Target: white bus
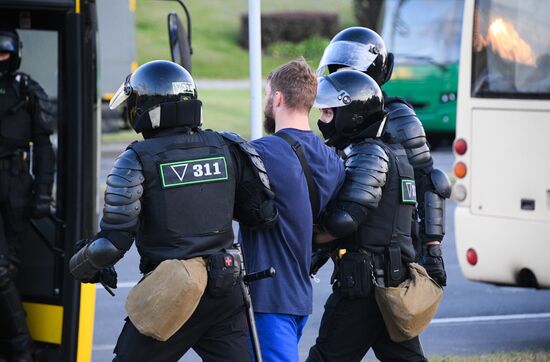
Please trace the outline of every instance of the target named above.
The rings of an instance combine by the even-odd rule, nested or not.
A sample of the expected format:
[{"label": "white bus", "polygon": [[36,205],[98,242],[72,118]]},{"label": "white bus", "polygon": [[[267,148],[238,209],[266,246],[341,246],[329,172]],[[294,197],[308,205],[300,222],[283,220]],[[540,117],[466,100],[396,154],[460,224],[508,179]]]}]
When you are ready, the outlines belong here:
[{"label": "white bus", "polygon": [[550,0],[466,0],[464,10],[459,78],[456,138],[453,147],[456,158],[454,171],[457,181],[453,188],[453,197],[457,202],[455,214],[456,243],[459,262],[465,277],[472,280],[504,285],[550,288],[550,15]]}]

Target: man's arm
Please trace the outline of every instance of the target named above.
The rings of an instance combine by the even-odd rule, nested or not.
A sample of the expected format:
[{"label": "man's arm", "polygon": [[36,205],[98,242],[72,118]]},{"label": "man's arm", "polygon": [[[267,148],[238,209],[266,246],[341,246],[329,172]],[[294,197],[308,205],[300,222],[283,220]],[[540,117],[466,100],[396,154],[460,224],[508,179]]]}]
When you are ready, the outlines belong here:
[{"label": "man's arm", "polygon": [[88,242],[70,259],[69,266],[71,273],[75,278],[84,282],[97,282],[97,275],[104,269],[112,266],[123,257],[124,253],[131,247],[138,224],[139,217],[141,210],[141,199],[143,192],[144,177],[142,167],[137,155],[133,150],[128,149],[117,158],[113,167],[107,178],[107,187],[105,193],[105,202],[102,219],[100,223],[101,230],[94,240]]}]

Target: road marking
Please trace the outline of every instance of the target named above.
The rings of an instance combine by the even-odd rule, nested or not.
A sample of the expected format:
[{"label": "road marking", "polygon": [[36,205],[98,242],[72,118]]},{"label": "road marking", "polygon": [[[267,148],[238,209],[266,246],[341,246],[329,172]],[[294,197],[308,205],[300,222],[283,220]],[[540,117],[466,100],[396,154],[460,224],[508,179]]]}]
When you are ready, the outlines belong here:
[{"label": "road marking", "polygon": [[[117,283],[117,289],[131,288],[137,284],[137,281],[131,281],[129,282],[123,282]],[[96,284],[96,289],[103,289],[102,285],[100,284]]]},{"label": "road marking", "polygon": [[537,319],[541,319],[550,318],[550,313],[534,313],[532,314],[518,314],[502,315],[480,316],[465,317],[447,318],[437,318],[432,320],[430,324],[442,324],[465,323],[483,322],[492,321],[501,321],[516,320]]},{"label": "road marking", "polygon": [[115,347],[115,345],[94,345],[93,347],[93,351],[113,351]]},{"label": "road marking", "polygon": [[[476,322],[499,321],[517,320],[536,319],[543,319],[550,318],[550,313],[536,313],[532,314],[518,314],[504,315],[482,316],[465,317],[445,318],[437,318],[432,320],[430,324],[447,324],[470,323]],[[93,351],[111,351],[114,349],[115,345],[93,345]],[[133,282],[128,282],[125,284],[130,284]]]}]

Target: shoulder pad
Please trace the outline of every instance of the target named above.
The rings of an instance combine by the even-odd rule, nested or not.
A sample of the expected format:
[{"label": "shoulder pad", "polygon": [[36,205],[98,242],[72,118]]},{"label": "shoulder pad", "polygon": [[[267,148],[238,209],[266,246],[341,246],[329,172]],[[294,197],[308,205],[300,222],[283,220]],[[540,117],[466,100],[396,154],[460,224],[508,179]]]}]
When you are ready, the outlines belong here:
[{"label": "shoulder pad", "polygon": [[395,102],[386,107],[386,111],[389,113],[384,132],[384,139],[389,143],[400,143],[405,149],[416,148],[420,147],[424,144],[426,144],[426,135],[422,124],[413,110],[403,103]]},{"label": "shoulder pad", "polygon": [[367,207],[376,208],[382,196],[382,188],[385,184],[389,167],[389,157],[382,147],[376,144],[368,143],[361,143],[353,147],[350,154],[345,162],[346,170],[346,178],[341,190],[338,195],[338,200],[353,202]]},{"label": "shoulder pad", "polygon": [[433,169],[429,175],[432,183],[437,194],[445,198],[449,198],[451,194],[451,183],[446,173],[445,173],[439,169]]},{"label": "shoulder pad", "polygon": [[122,153],[118,156],[114,163],[113,167],[118,168],[134,170],[142,170],[143,168],[141,163],[135,151],[131,149],[127,149]]},{"label": "shoulder pad", "polygon": [[430,151],[428,146],[425,144],[420,147],[416,148],[406,149],[407,157],[410,163],[414,169],[421,169],[425,167],[431,166],[433,163]]},{"label": "shoulder pad", "polygon": [[135,152],[131,150],[125,150],[117,159],[114,166],[107,177],[107,186],[105,192],[105,202],[103,211],[103,215],[100,226],[103,230],[114,230],[127,231],[131,230],[137,225],[139,215],[141,211],[141,198],[143,195],[143,184],[145,180],[140,163]]},{"label": "shoulder pad", "polygon": [[236,133],[228,131],[219,132],[219,134],[224,138],[228,140],[233,143],[245,143],[248,141],[243,138],[243,137]]},{"label": "shoulder pad", "polygon": [[268,176],[266,170],[265,166],[257,150],[247,141],[239,135],[235,133],[226,131],[224,132],[220,132],[220,134],[224,139],[228,140],[232,143],[238,145],[239,149],[246,155],[251,162],[255,169],[255,173],[259,178],[265,187],[270,190],[270,184]]},{"label": "shoulder pad", "polygon": [[399,97],[384,97],[384,103],[386,107],[390,105],[391,104],[397,103],[401,103],[414,110],[414,107],[408,102],[403,98]]},{"label": "shoulder pad", "polygon": [[20,80],[26,83],[24,86],[32,101],[32,111],[40,127],[49,132],[52,132],[55,124],[55,111],[53,105],[48,96],[40,84],[22,72]]},{"label": "shoulder pad", "polygon": [[354,157],[353,156],[362,154],[363,155],[367,155],[376,156],[386,161],[389,161],[389,157],[383,148],[379,145],[374,143],[366,142],[363,142],[353,145],[347,159]]}]

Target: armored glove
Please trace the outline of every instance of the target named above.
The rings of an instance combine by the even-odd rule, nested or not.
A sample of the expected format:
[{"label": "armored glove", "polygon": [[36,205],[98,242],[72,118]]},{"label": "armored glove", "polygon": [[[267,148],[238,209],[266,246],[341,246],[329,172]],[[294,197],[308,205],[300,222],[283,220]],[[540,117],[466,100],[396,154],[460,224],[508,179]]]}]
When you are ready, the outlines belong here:
[{"label": "armored glove", "polygon": [[32,206],[32,212],[31,216],[36,219],[43,218],[50,214],[50,208],[52,200],[53,200],[51,196],[44,194],[35,194],[33,199]]},{"label": "armored glove", "polygon": [[112,266],[96,270],[88,268],[80,268],[78,264],[84,261],[80,251],[86,246],[94,240],[83,239],[75,242],[75,253],[69,263],[70,271],[74,278],[84,283],[100,283],[114,289],[117,289],[117,274],[114,266]]},{"label": "armored glove", "polygon": [[446,286],[446,280],[447,278],[440,244],[430,244],[423,246],[422,253],[419,262],[426,270],[430,277],[436,281],[440,286]]}]

